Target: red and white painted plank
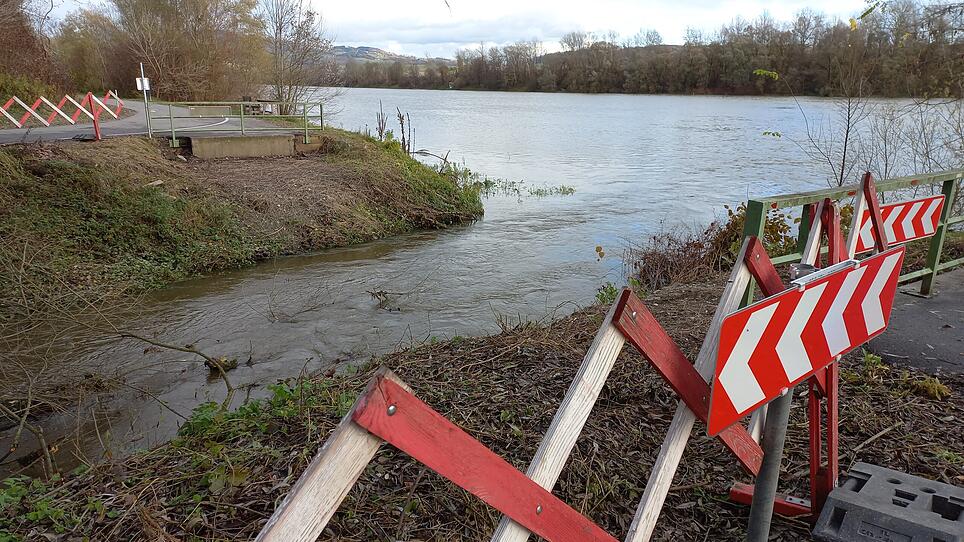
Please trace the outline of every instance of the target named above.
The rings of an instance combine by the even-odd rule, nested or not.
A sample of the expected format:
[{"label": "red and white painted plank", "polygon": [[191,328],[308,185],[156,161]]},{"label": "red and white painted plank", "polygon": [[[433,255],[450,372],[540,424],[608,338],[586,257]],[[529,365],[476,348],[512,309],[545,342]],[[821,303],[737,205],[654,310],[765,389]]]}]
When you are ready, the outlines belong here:
[{"label": "red and white painted plank", "polygon": [[551,542],[603,541],[615,542],[615,538],[535,482],[393,381],[383,378],[378,381],[377,389],[362,398],[353,416],[354,422],[378,436],[501,512],[533,533]]},{"label": "red and white painted plank", "polygon": [[[70,124],[74,124],[81,113],[85,114],[92,119],[99,116],[100,111],[104,111],[117,120],[125,104],[114,91],[108,91],[101,100],[91,93],[87,93],[80,104],[67,94],[56,105],[42,95],[36,99],[33,105],[29,105],[17,96],[10,97],[0,108],[0,113],[18,128],[22,128],[24,124],[31,116],[45,126],[49,126],[58,115]],[[19,120],[9,113],[10,108],[15,104],[25,111]],[[63,108],[68,101],[77,108],[73,115],[68,116]],[[52,111],[46,119],[38,113],[41,105],[45,105]],[[116,108],[112,109],[106,103],[112,99],[116,102]]]},{"label": "red and white painted plank", "polygon": [[848,261],[830,267],[800,282],[801,288],[788,290],[727,316],[721,327],[716,373],[710,404],[708,433],[715,435],[761,405],[833,362],[837,357],[858,346],[884,331],[888,322],[904,252],[904,247],[897,247],[859,262]]},{"label": "red and white painted plank", "polygon": [[[382,444],[382,440],[353,422],[352,416],[362,402],[360,398],[343,418],[257,536],[256,542],[315,542]],[[376,378],[369,383],[362,397],[372,392],[379,381],[386,379],[395,382],[404,389],[408,387],[391,372],[383,368],[376,373]]]},{"label": "red and white painted plank", "polygon": [[[653,466],[643,495],[640,501],[626,537],[625,542],[646,542],[651,538],[664,502],[670,489],[697,416],[684,402],[680,401]],[[707,382],[712,375],[717,357],[720,329],[724,316],[737,309],[750,282],[751,272],[744,262],[748,251],[749,239],[745,239],[714,315],[694,365],[703,380]]]},{"label": "red and white painted plank", "polygon": [[[920,199],[890,204],[881,206],[880,210],[883,221],[882,228],[888,242],[892,244],[899,244],[931,236],[935,233],[939,222],[945,199],[943,195],[938,195]],[[856,249],[857,254],[872,250],[875,245],[875,240],[870,210],[866,210],[862,213]]]},{"label": "red and white painted plank", "polygon": [[[628,341],[640,351],[673,389],[687,407],[704,423],[707,419],[711,388],[640,299],[626,288],[618,301],[614,324]],[[759,471],[764,452],[746,429],[739,425],[734,425],[721,432],[718,437],[750,474],[755,476]],[[766,282],[760,281],[766,287]]]}]

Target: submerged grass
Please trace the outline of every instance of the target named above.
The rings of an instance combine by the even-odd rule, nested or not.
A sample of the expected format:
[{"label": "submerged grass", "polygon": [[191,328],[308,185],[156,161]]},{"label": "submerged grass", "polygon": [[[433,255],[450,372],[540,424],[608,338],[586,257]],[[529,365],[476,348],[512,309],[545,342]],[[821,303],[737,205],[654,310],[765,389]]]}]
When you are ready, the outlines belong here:
[{"label": "submerged grass", "polygon": [[[377,364],[385,364],[411,385],[417,396],[523,471],[564,395],[603,317],[604,307],[594,307],[545,325],[524,324],[496,336],[438,342],[389,355],[354,373],[282,383],[272,388],[272,396],[227,413],[210,404],[198,408],[173,442],[121,461],[103,464],[46,484],[22,479],[8,480],[0,495],[0,538],[88,537],[98,540],[213,540],[252,539],[363,388]],[[871,461],[944,482],[964,484],[964,467],[957,451],[964,440],[964,425],[952,422],[964,416],[963,382],[956,376],[941,381],[950,393],[934,399],[924,374],[884,368],[877,360],[851,355],[843,360],[841,390],[841,465],[846,470],[854,461]],[[677,400],[645,360],[628,348],[620,356],[554,492],[566,502],[619,538],[625,535]],[[322,536],[323,540],[488,540],[500,515],[400,452],[385,446],[370,464]],[[725,496],[732,480],[749,481],[723,446],[696,430],[665,506],[654,541],[740,540],[745,532],[747,508],[730,503]],[[688,356],[695,355],[718,298],[722,276],[703,284],[672,285],[650,295],[646,303]],[[805,496],[808,482],[805,401],[799,396],[792,410],[782,490]],[[808,539],[807,523],[777,518],[772,533],[773,540]]]}]

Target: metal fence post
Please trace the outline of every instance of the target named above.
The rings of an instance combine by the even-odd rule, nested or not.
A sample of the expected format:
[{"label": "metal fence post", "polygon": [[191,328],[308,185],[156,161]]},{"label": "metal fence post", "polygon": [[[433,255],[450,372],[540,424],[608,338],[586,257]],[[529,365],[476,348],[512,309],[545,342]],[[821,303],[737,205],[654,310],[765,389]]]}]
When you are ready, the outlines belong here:
[{"label": "metal fence post", "polygon": [[[151,121],[150,103],[148,85],[144,70],[143,63],[140,63],[141,84],[143,92],[146,119],[148,135],[149,138],[153,138],[153,133]],[[116,91],[114,91],[115,99],[117,96]]]},{"label": "metal fence post", "polygon": [[[762,243],[764,235],[766,219],[766,210],[762,202],[755,200],[748,200],[746,207],[745,221],[744,226],[743,239],[752,236],[758,237]],[[751,278],[745,292],[740,306],[743,307],[752,303],[755,286],[755,281]]]},{"label": "metal fence post", "polygon": [[170,124],[171,137],[171,141],[170,145],[173,149],[179,147],[178,141],[176,137],[175,126],[175,121],[173,111],[173,104],[168,104]]},{"label": "metal fence post", "polygon": [[809,236],[812,225],[811,220],[811,213],[814,208],[814,204],[805,204],[802,208],[802,213],[798,231],[797,253],[798,252],[802,254],[804,252]]},{"label": "metal fence post", "polygon": [[240,127],[241,135],[243,136],[245,135],[244,122],[244,110],[245,106],[243,102],[241,102],[240,105],[239,119],[240,123]]},{"label": "metal fence post", "polygon": [[306,102],[302,104],[303,112],[304,134],[304,143],[308,145],[310,141],[309,137],[308,118],[308,103]]},{"label": "metal fence post", "polygon": [[931,271],[923,277],[920,291],[921,295],[929,296],[939,270],[940,258],[948,227],[947,221],[952,215],[954,202],[958,179],[948,179],[943,184],[942,194],[945,196],[945,203],[938,226],[931,240],[928,255],[926,261],[926,265]]}]

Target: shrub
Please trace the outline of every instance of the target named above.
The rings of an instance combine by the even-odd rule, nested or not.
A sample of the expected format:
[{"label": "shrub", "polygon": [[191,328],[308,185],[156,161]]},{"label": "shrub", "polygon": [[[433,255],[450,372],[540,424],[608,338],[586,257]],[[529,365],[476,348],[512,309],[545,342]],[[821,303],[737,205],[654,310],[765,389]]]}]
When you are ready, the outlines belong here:
[{"label": "shrub", "polygon": [[37,80],[24,77],[19,77],[6,73],[0,72],[0,102],[4,102],[12,96],[17,96],[26,102],[31,102],[41,95],[51,98],[57,94],[57,90],[47,84]]},{"label": "shrub", "polygon": [[[715,221],[702,230],[693,231],[688,229],[662,230],[638,245],[630,246],[624,253],[624,266],[630,278],[644,290],[654,291],[671,283],[684,283],[693,282],[731,268],[742,244],[746,210],[745,203],[733,209],[726,205],[727,217],[725,221]],[[772,256],[783,254],[796,250],[797,238],[793,235],[791,226],[792,220],[783,212],[768,213],[763,238],[764,245]]]}]

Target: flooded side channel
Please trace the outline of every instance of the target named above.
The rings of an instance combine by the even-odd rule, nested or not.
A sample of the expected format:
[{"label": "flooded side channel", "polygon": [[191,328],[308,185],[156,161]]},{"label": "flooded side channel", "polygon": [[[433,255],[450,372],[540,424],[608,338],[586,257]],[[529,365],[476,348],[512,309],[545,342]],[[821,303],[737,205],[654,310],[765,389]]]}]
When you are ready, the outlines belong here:
[{"label": "flooded side channel", "polygon": [[[499,330],[497,320],[535,320],[567,313],[592,301],[601,283],[622,281],[622,248],[659,230],[700,226],[722,213],[722,205],[739,203],[749,194],[763,195],[824,186],[824,180],[790,138],[802,134],[802,120],[791,99],[625,96],[372,90],[349,90],[339,98],[340,115],[331,122],[352,130],[372,124],[379,101],[412,114],[418,147],[445,154],[488,176],[524,182],[524,187],[571,185],[576,193],[543,197],[502,195],[485,198],[485,219],[463,227],[406,235],[357,246],[280,259],[251,268],[183,282],[147,296],[130,328],[172,344],[193,344],[210,355],[236,358],[240,366],[229,374],[240,391],[236,399],[264,394],[267,384],[341,363],[350,363],[435,338],[485,334]],[[132,342],[118,343],[91,336],[75,338],[75,354],[93,369],[126,373],[128,381],[154,397],[124,387],[100,409],[108,415],[96,431],[108,435],[114,454],[151,446],[171,438],[184,417],[201,402],[222,400],[226,390],[197,359]],[[93,427],[83,427],[80,449],[94,459],[100,446]],[[66,415],[47,424],[49,433],[73,432],[75,417]],[[812,99],[806,107],[829,113],[830,103]],[[785,138],[764,137],[764,130],[781,130]]]}]

